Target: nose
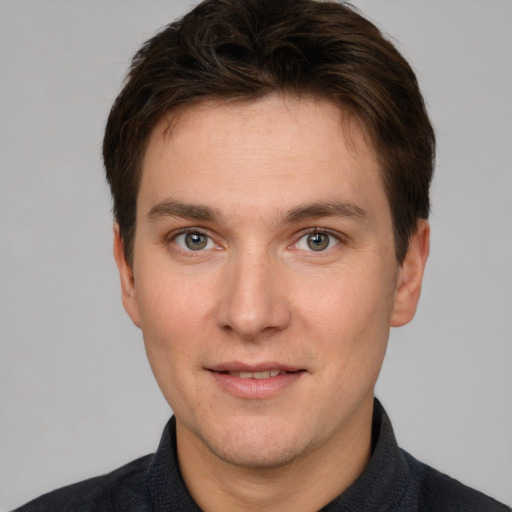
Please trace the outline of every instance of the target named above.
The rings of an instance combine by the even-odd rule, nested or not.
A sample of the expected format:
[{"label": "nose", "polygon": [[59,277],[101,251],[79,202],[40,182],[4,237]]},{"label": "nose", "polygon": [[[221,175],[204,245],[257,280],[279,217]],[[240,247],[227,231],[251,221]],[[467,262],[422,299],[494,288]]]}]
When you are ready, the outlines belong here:
[{"label": "nose", "polygon": [[223,281],[221,286],[217,314],[218,325],[224,330],[228,330],[245,340],[256,341],[261,335],[274,333],[283,330],[290,324],[291,315],[283,272],[278,263],[267,255],[244,254],[240,255],[228,264],[224,270]]}]

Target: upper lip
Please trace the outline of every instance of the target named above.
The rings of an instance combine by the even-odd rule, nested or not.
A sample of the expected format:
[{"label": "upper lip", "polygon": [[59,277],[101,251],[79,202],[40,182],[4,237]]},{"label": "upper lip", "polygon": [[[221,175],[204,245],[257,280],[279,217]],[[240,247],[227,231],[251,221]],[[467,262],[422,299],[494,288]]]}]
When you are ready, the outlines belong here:
[{"label": "upper lip", "polygon": [[277,362],[262,362],[253,364],[249,364],[241,362],[234,361],[219,364],[208,367],[207,370],[218,372],[258,372],[276,369],[282,372],[296,372],[302,370],[302,368],[297,367]]}]

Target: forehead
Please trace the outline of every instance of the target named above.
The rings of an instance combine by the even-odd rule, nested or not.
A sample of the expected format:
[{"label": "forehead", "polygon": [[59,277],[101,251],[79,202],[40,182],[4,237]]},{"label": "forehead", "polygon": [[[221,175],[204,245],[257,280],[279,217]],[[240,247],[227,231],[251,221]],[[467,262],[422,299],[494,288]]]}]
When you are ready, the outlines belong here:
[{"label": "forehead", "polygon": [[[236,126],[245,127],[244,131],[239,133],[240,138],[249,133],[268,133],[273,129],[287,136],[295,137],[304,132],[315,123],[319,122],[336,137],[342,136],[347,147],[354,153],[363,153],[375,156],[371,139],[358,117],[350,110],[327,100],[305,94],[295,95],[288,93],[272,93],[261,98],[245,100],[241,99],[210,99],[198,101],[166,114],[157,124],[152,131],[149,142],[160,137],[172,139],[178,129],[181,135],[187,131],[214,127],[207,138],[214,144],[220,137],[224,138],[227,131]],[[307,136],[312,139],[315,134],[311,131]],[[283,123],[287,125],[286,132],[282,131]],[[324,138],[324,133],[320,134],[316,139]],[[325,138],[322,142],[329,143]]]},{"label": "forehead", "polygon": [[191,200],[189,196],[205,189],[209,195],[209,201],[220,206],[250,204],[261,206],[265,203],[276,206],[299,201],[308,202],[313,197],[323,200],[337,200],[340,193],[350,195],[353,202],[373,203],[375,195],[384,196],[376,157],[356,119],[329,102],[311,98],[272,95],[255,101],[209,101],[194,105],[160,121],[152,132],[143,162],[143,171],[139,196],[141,202],[154,204],[170,195],[180,200]]}]

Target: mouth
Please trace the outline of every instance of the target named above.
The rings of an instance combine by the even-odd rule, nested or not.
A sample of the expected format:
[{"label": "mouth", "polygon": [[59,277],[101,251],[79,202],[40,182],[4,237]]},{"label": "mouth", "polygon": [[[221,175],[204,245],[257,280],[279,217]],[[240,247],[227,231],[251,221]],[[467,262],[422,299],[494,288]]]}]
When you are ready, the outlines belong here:
[{"label": "mouth", "polygon": [[[222,371],[218,373],[224,374],[243,379],[255,379],[262,380],[271,378],[275,377],[289,373],[296,373],[292,372],[285,371],[278,369],[269,369],[271,370],[257,371],[252,372],[246,371]],[[299,371],[304,371],[302,370],[296,370]]]},{"label": "mouth", "polygon": [[244,363],[237,361],[232,361],[205,368],[213,372],[240,378],[245,379],[266,379],[285,374],[301,372],[306,371],[306,370],[293,366],[273,361],[264,362],[253,364]]},{"label": "mouth", "polygon": [[277,396],[287,388],[300,381],[302,376],[307,370],[283,365],[279,363],[265,363],[254,365],[249,365],[237,362],[233,362],[216,366],[208,369],[213,377],[215,382],[224,390],[237,397],[247,399],[258,399],[269,398],[273,396]]}]

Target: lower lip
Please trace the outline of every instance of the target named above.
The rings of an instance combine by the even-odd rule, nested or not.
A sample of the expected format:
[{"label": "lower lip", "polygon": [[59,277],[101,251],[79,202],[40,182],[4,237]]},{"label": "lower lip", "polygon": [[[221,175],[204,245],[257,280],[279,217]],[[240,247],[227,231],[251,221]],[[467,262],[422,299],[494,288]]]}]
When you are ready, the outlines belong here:
[{"label": "lower lip", "polygon": [[231,374],[212,371],[210,373],[221,388],[233,395],[239,398],[252,399],[263,399],[272,397],[288,387],[298,382],[302,377],[304,372],[300,371],[281,374],[277,376],[264,379],[242,378],[230,375]]}]

